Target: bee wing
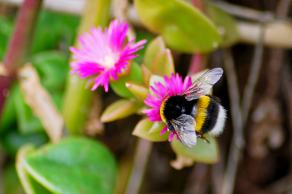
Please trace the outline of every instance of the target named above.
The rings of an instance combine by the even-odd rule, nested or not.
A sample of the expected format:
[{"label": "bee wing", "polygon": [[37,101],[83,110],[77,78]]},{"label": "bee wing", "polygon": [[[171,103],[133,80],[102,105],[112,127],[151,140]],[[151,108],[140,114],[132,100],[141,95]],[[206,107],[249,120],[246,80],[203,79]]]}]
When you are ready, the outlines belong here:
[{"label": "bee wing", "polygon": [[194,131],[194,126],[195,122],[193,117],[189,115],[183,114],[176,119],[171,120],[170,122],[178,137],[181,142],[188,147],[192,147],[196,144],[197,140],[197,136],[195,130]]},{"label": "bee wing", "polygon": [[196,80],[194,82],[191,87],[190,87],[186,90],[184,94],[187,100],[193,100],[198,98],[203,95],[209,94],[212,87],[221,77],[223,74],[223,69],[221,68],[213,68],[205,73],[200,77]]}]

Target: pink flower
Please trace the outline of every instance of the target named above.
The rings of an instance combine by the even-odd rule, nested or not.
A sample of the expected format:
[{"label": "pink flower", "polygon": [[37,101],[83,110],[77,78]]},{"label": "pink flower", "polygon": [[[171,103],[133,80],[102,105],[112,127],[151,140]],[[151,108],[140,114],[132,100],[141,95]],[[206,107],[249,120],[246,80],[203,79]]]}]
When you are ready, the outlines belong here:
[{"label": "pink flower", "polygon": [[[151,108],[149,109],[148,109],[144,112],[152,122],[161,122],[162,120],[160,113],[160,108],[164,100],[171,96],[179,95],[183,94],[185,90],[192,85],[192,81],[191,78],[187,76],[183,81],[182,77],[178,74],[173,74],[169,77],[165,76],[163,77],[164,81],[164,83],[158,82],[154,83],[154,85],[150,87],[152,94],[148,95],[144,102]],[[175,134],[175,132],[171,132],[169,136],[169,141],[173,141],[172,140]],[[166,126],[162,129],[161,134],[164,134],[167,130],[167,126]]]},{"label": "pink flower", "polygon": [[121,74],[123,70],[127,69],[130,60],[131,60],[137,56],[135,53],[142,48],[146,41],[145,40],[139,41],[136,44],[134,40],[126,41],[126,37],[128,29],[128,23],[123,23],[115,20],[110,24],[109,28],[103,31],[101,27],[98,28],[94,28],[89,32],[79,37],[79,48],[71,47],[70,50],[73,54],[73,61],[71,64],[71,72],[76,74],[82,78],[90,78],[94,83],[92,90],[95,90],[98,86],[102,85],[107,93],[108,89],[110,78],[117,80],[119,74]]}]

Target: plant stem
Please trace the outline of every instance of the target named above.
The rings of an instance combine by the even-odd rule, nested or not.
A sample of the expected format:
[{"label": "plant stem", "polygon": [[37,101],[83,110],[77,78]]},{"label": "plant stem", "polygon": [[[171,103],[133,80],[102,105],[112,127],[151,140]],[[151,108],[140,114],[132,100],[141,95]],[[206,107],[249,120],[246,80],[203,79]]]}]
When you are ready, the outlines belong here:
[{"label": "plant stem", "polygon": [[238,82],[237,75],[236,76],[234,61],[231,54],[230,50],[225,50],[223,55],[224,59],[224,65],[226,73],[229,95],[231,103],[231,107],[232,123],[234,131],[233,133],[231,145],[231,149],[229,153],[228,158],[226,170],[223,180],[221,194],[229,194],[233,193],[234,186],[239,162],[242,154],[242,150],[244,146],[243,127],[242,116],[240,106],[240,102]]},{"label": "plant stem", "polygon": [[136,194],[140,193],[139,191],[142,184],[142,181],[144,176],[145,170],[147,166],[152,149],[153,143],[149,141],[143,139],[139,139],[138,141],[138,145],[137,145],[135,154],[133,167],[127,187],[125,194]]},{"label": "plant stem", "polygon": [[[66,127],[67,127],[70,134],[79,134],[81,133],[90,112],[91,105],[93,96],[93,92],[86,88],[87,80],[82,80],[78,77],[74,75],[70,75],[67,84],[64,101],[63,110],[63,115]],[[80,26],[79,31],[79,35],[87,31],[92,27],[97,26],[105,26],[108,22],[110,18],[110,0],[87,0],[84,12]]]},{"label": "plant stem", "polygon": [[18,14],[14,31],[11,39],[9,43],[8,49],[6,55],[4,59],[4,67],[7,74],[0,76],[0,114],[1,114],[9,89],[14,79],[17,68],[25,63],[27,59],[28,54],[30,51],[31,44],[37,18],[41,6],[42,0],[25,0]]}]

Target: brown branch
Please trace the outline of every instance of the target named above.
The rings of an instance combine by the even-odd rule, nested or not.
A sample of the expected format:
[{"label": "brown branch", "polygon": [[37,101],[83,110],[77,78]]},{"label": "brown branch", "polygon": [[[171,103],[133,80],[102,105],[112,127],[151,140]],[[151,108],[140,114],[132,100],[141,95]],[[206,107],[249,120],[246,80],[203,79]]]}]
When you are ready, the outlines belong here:
[{"label": "brown branch", "polygon": [[0,76],[0,116],[2,111],[5,101],[7,95],[11,84],[14,78],[14,75],[18,67],[26,62],[27,55],[30,50],[33,34],[34,28],[40,8],[42,0],[25,0],[19,12],[16,22],[15,28],[11,39],[9,43],[8,49],[4,61],[4,67],[7,72],[6,76]]},{"label": "brown branch", "polygon": [[138,194],[141,186],[144,175],[152,149],[152,147],[153,143],[143,139],[139,139],[138,142],[135,153],[134,162],[132,170],[130,177],[125,194]]},{"label": "brown branch", "polygon": [[[283,95],[286,102],[285,103],[285,104],[287,108],[287,116],[288,126],[290,134],[290,159],[290,165],[292,162],[292,89],[291,91],[292,80],[290,72],[291,70],[287,64],[284,68],[283,83]],[[292,166],[290,166],[290,173],[292,173]]]},{"label": "brown branch", "polygon": [[230,50],[225,50],[223,56],[225,70],[226,72],[229,95],[231,103],[231,109],[232,121],[234,132],[232,138],[231,145],[231,149],[229,153],[226,170],[223,180],[221,194],[229,194],[233,193],[234,185],[239,162],[242,154],[242,149],[244,146],[243,127],[242,116],[240,106],[239,90],[237,78],[235,70],[234,61],[231,54]]},{"label": "brown branch", "polygon": [[230,14],[241,18],[257,21],[262,22],[266,22],[275,20],[276,18],[274,14],[270,12],[264,12],[241,6],[236,5],[221,1],[214,1],[214,3],[226,12]]},{"label": "brown branch", "polygon": [[[241,158],[242,152],[244,145],[243,128],[247,120],[253,97],[256,84],[259,74],[262,61],[264,36],[264,30],[262,26],[261,30],[261,34],[257,42],[257,47],[256,47],[249,78],[244,92],[243,103],[242,111],[239,106],[239,101],[240,103],[236,74],[234,68],[234,62],[231,55],[230,51],[224,52],[224,61],[225,67],[227,74],[227,79],[231,104],[231,111],[234,131],[233,135],[227,164],[226,171],[223,182],[222,194],[229,194],[233,193],[236,175],[238,167],[239,162]],[[288,10],[281,10],[284,9],[288,9],[290,0],[283,0],[278,4],[277,14],[280,12],[288,13]]]},{"label": "brown branch", "polygon": [[208,187],[210,185],[206,184],[208,181],[208,166],[204,164],[196,164],[193,168],[190,177],[188,178],[186,188],[184,192],[182,193],[187,194],[191,194],[198,193],[202,194],[207,193]]},{"label": "brown branch", "polygon": [[[277,96],[276,95],[278,91],[279,81],[276,80],[280,80],[280,72],[283,65],[284,50],[275,48],[270,51],[271,53],[270,58],[270,63],[268,63],[268,71],[267,75],[268,75],[272,76],[267,79],[267,86],[266,95],[273,98]],[[281,17],[285,17],[288,15],[289,7],[290,9],[291,0],[281,0],[277,7],[276,14],[277,16]]]},{"label": "brown branch", "polygon": [[264,44],[263,44],[265,33],[264,23],[263,25],[262,23],[259,39],[255,49],[254,58],[253,58],[250,71],[246,86],[244,92],[243,96],[242,109],[242,117],[243,123],[246,123],[251,106],[255,90],[256,84],[260,73],[261,65],[262,67],[263,56]]}]

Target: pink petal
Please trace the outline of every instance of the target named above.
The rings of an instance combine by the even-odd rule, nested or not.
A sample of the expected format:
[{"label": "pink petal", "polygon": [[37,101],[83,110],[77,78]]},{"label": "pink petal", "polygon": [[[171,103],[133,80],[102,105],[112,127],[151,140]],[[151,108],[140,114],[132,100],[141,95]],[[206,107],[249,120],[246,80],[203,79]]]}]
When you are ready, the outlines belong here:
[{"label": "pink petal", "polygon": [[162,130],[161,129],[160,135],[162,135],[166,133],[168,129],[166,125]]},{"label": "pink petal", "polygon": [[86,63],[81,63],[77,65],[74,69],[73,67],[73,71],[76,71],[79,76],[83,78],[89,77],[97,74],[103,70],[104,68],[97,64],[98,63],[90,62],[84,62]]},{"label": "pink petal", "polygon": [[174,132],[170,132],[170,134],[168,138],[168,141],[171,142],[172,142],[175,134]]}]

